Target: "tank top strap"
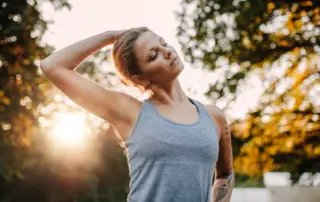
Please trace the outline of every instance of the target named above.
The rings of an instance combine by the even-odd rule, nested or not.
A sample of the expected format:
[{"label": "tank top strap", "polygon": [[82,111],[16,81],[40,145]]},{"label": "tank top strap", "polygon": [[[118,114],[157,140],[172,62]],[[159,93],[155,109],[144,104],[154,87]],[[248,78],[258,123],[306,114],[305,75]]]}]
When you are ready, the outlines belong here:
[{"label": "tank top strap", "polygon": [[141,112],[154,113],[156,113],[156,109],[155,108],[151,102],[152,101],[147,100],[143,100],[142,103],[142,107]]},{"label": "tank top strap", "polygon": [[195,104],[199,110],[200,119],[205,120],[206,123],[210,124],[214,128],[217,133],[219,132],[218,127],[214,121],[213,121],[211,116],[208,111],[203,104],[196,100],[193,100],[192,98],[192,100]]},{"label": "tank top strap", "polygon": [[207,111],[203,105],[203,104],[196,100],[191,98],[189,98],[191,102],[195,105],[196,105],[197,108],[201,119],[204,118],[208,118],[208,115],[210,119],[210,117]]}]

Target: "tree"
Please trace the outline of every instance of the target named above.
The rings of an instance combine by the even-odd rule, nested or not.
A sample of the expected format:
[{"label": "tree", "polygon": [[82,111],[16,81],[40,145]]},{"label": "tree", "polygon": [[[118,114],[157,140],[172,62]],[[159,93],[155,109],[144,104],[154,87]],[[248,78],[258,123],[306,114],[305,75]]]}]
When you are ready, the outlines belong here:
[{"label": "tree", "polygon": [[291,173],[292,179],[296,182],[301,174],[305,172],[315,172],[320,170],[320,144],[319,103],[316,99],[319,90],[320,49],[319,45],[320,39],[320,3],[315,1],[294,1],[252,0],[242,1],[206,0],[202,1],[190,0],[183,0],[182,9],[177,15],[180,22],[177,34],[187,60],[193,63],[201,63],[204,68],[214,71],[223,69],[225,78],[221,78],[210,85],[206,95],[214,101],[229,98],[225,108],[229,107],[241,92],[245,83],[253,76],[259,79],[264,92],[256,106],[250,110],[244,119],[233,120],[231,125],[235,146],[235,168],[238,173],[253,176],[260,176],[265,172],[275,170],[287,171]]},{"label": "tree", "polygon": [[[128,183],[128,172],[127,164],[122,150],[119,146],[113,130],[105,128],[105,124],[91,125],[96,135],[90,139],[92,154],[87,162],[74,160],[72,165],[55,158],[49,157],[46,151],[51,144],[40,125],[40,120],[45,119],[50,120],[53,111],[65,110],[67,104],[54,100],[53,94],[59,93],[42,74],[37,64],[40,59],[44,58],[55,49],[42,41],[42,37],[46,30],[49,22],[44,19],[40,10],[41,3],[50,3],[58,10],[71,7],[67,0],[30,1],[6,0],[0,0],[0,123],[0,201],[12,202],[29,201],[125,201]],[[106,85],[112,85],[110,80],[111,72],[102,72],[97,66],[109,59],[109,50],[98,52],[86,60],[77,71],[87,76],[91,76],[94,80]],[[47,114],[40,110],[48,105],[55,104],[54,110]],[[69,111],[80,110],[78,106],[67,106]],[[71,155],[64,154],[65,159],[72,159]]]},{"label": "tree", "polygon": [[[35,61],[46,56],[53,48],[45,44],[41,46],[41,38],[47,27],[47,23],[42,17],[38,9],[39,5],[37,1],[0,0],[0,4],[1,9],[0,16],[0,79],[0,125],[0,162],[1,168],[0,179],[10,180],[14,176],[22,177],[18,168],[22,161],[28,158],[28,149],[31,145],[31,140],[38,130],[38,119],[39,112],[37,107],[41,103],[45,103],[45,93],[48,88],[48,83],[44,78],[39,75],[38,68]],[[70,7],[66,0],[55,0],[50,2],[58,9],[65,7]]]}]

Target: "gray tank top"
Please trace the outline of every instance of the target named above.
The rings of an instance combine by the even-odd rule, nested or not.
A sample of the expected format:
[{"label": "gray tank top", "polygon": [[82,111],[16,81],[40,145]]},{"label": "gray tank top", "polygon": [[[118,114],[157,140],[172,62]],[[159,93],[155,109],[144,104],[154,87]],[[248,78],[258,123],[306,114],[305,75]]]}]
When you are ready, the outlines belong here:
[{"label": "gray tank top", "polygon": [[213,174],[218,157],[219,149],[217,129],[203,105],[199,102],[193,99],[189,99],[197,108],[199,116],[198,120],[192,124],[186,124],[176,123],[170,120],[158,113],[157,108],[149,101],[144,101],[138,118],[135,124],[133,132],[125,142],[130,176],[130,191],[127,197],[127,202],[210,202],[211,198],[211,191],[213,179]]}]

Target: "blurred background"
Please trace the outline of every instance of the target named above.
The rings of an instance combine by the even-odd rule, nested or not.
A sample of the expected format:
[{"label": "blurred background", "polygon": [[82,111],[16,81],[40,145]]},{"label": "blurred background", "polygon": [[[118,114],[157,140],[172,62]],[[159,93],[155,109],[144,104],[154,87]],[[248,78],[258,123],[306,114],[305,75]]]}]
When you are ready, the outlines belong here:
[{"label": "blurred background", "polygon": [[[147,26],[176,48],[185,63],[185,69],[179,79],[188,95],[204,103],[215,104],[225,112],[232,131],[233,138],[234,166],[236,173],[236,187],[232,198],[232,202],[319,201],[320,195],[320,144],[320,1],[258,0],[116,0],[0,0],[0,202],[68,202],[125,202],[129,189],[129,172],[124,147],[116,132],[104,121],[82,109],[67,98],[44,77],[39,66],[39,60],[70,44],[103,31]],[[76,71],[107,87],[123,91],[140,99],[138,91],[121,85],[115,73],[110,56],[111,47],[107,47],[86,59]]]}]

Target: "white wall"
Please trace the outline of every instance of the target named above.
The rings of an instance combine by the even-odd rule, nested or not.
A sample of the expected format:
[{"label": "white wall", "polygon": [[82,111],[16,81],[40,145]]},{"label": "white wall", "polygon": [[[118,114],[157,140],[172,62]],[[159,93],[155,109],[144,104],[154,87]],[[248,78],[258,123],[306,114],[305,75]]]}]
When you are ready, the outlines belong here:
[{"label": "white wall", "polygon": [[275,187],[261,188],[234,188],[233,191],[231,202],[320,202],[320,187],[303,187],[295,186],[291,187],[279,186],[278,187],[274,186]]},{"label": "white wall", "polygon": [[[265,188],[234,188],[232,193],[231,202],[272,202],[270,199],[270,195],[268,190]],[[281,201],[284,202],[289,202],[287,201]]]},{"label": "white wall", "polygon": [[320,202],[320,187],[308,187],[294,186],[292,187],[268,187],[270,198],[271,196],[272,202]]}]

